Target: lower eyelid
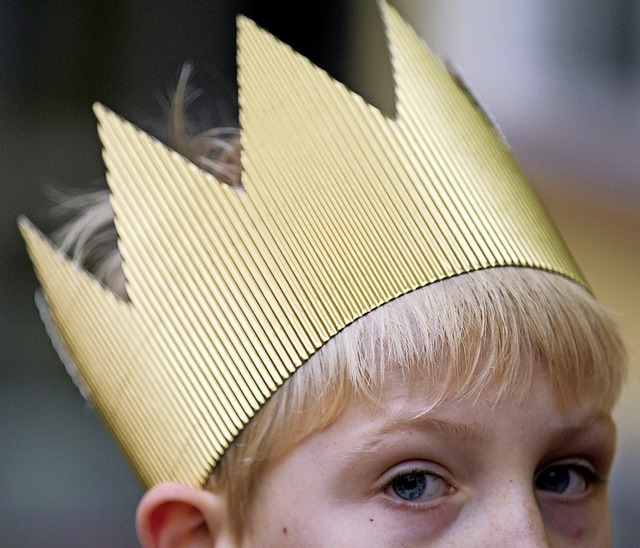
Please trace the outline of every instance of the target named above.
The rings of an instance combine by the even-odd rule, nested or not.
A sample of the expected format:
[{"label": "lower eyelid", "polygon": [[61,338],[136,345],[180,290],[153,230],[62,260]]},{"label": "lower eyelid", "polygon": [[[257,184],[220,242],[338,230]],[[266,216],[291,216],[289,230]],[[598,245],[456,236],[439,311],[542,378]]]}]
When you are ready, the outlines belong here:
[{"label": "lower eyelid", "polygon": [[430,500],[418,502],[405,501],[396,497],[392,497],[386,493],[380,493],[378,500],[384,507],[390,511],[400,512],[424,516],[426,512],[430,515],[438,515],[441,511],[447,513],[457,506],[451,502],[455,499],[454,495],[459,491],[453,486],[448,484],[446,491],[443,496]]}]

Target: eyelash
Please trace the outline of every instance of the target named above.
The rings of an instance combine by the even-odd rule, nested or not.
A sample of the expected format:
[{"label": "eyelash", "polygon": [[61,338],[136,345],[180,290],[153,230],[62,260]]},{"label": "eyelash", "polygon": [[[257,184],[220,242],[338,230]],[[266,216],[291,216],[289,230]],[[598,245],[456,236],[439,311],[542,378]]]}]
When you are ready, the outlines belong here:
[{"label": "eyelash", "polygon": [[[447,495],[452,488],[451,484],[443,477],[429,469],[423,468],[411,468],[400,472],[396,474],[385,483],[382,490],[393,498],[396,504],[412,505],[432,503],[442,497]],[[442,481],[444,485],[445,492],[431,500],[423,501],[418,500],[422,494],[414,500],[403,499],[398,493],[391,493],[396,486],[396,482],[411,475],[422,476],[427,476]],[[603,478],[589,466],[582,464],[581,463],[559,463],[548,466],[539,472],[534,478],[534,486],[539,490],[543,492],[560,496],[567,496],[564,491],[556,493],[551,489],[540,488],[536,484],[543,474],[556,470],[568,471],[577,473],[584,484],[583,494],[589,492],[592,487],[603,482]],[[568,484],[566,489],[571,488]],[[582,493],[578,493],[576,498]]]},{"label": "eyelash", "polygon": [[540,489],[537,484],[542,475],[552,470],[564,470],[577,473],[584,483],[584,488],[581,493],[573,495],[574,498],[579,498],[579,496],[588,493],[594,486],[604,482],[604,478],[599,475],[593,468],[585,464],[569,462],[559,462],[546,467],[534,476],[534,486],[541,491],[553,495],[571,497],[571,494],[568,495],[563,492],[558,493],[550,489]]},{"label": "eyelash", "polygon": [[448,481],[441,475],[432,471],[431,469],[417,467],[400,471],[384,484],[382,491],[388,493],[393,490],[395,482],[403,478],[413,475],[420,475],[429,476],[443,482],[445,492],[431,500],[424,501],[416,500],[405,500],[396,493],[395,495],[390,494],[393,504],[397,504],[409,507],[414,507],[418,505],[424,506],[435,502],[444,496],[447,496],[453,488],[449,481]]},{"label": "eyelash", "polygon": [[581,474],[587,482],[587,483],[592,484],[601,483],[603,480],[594,470],[586,466],[582,465],[569,465],[571,468]]}]

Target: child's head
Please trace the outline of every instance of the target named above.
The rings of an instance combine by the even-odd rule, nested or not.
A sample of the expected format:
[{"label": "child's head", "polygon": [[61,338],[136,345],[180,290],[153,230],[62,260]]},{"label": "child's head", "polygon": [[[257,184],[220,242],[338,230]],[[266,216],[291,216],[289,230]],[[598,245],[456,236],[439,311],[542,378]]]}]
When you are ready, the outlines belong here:
[{"label": "child's head", "polygon": [[[611,464],[614,437],[608,414],[619,392],[624,370],[622,346],[607,314],[582,287],[557,275],[527,269],[503,268],[470,273],[418,290],[372,312],[332,339],[272,397],[227,452],[210,480],[210,489],[224,495],[229,529],[238,538],[286,543],[334,546],[343,537],[346,545],[371,545],[376,537],[380,546],[454,540],[469,518],[504,519],[493,540],[523,527],[523,520],[505,513],[507,505],[483,506],[493,491],[478,486],[479,477],[469,475],[493,448],[506,462],[491,455],[503,473],[493,487],[503,489],[499,479],[518,482],[527,479],[531,494],[536,490],[545,533],[569,543],[579,540],[592,547],[595,539],[609,538],[604,483]],[[424,494],[404,510],[384,511],[393,499],[392,471],[408,474],[416,469],[438,475],[431,500]],[[461,445],[429,427],[422,445],[412,438],[425,436],[423,422],[433,417],[450,421],[469,455],[453,457]],[[496,438],[507,424],[524,429],[523,444],[511,446],[512,459]],[[337,473],[340,464],[349,472],[338,492],[333,484],[313,485],[315,474]],[[349,534],[362,536],[345,537],[335,518],[342,514],[346,526],[358,511],[372,513],[353,521]],[[560,438],[557,432],[577,425],[586,427],[575,436],[568,432]],[[353,497],[349,509],[338,506],[337,498],[348,494]],[[484,437],[467,435],[468,426],[488,430]],[[336,514],[320,513],[336,496]],[[295,475],[292,463],[307,467],[303,476]],[[378,427],[390,438],[377,442]],[[431,514],[444,514],[430,525]],[[441,510],[429,510],[429,501]],[[521,456],[529,468],[522,470]],[[364,441],[357,433],[362,426]],[[436,448],[428,445],[438,439]]]},{"label": "child's head", "polygon": [[[59,346],[146,484],[153,486],[139,506],[138,527],[143,544],[175,546],[198,539],[205,545],[388,545],[607,544],[606,482],[616,436],[609,416],[624,377],[623,352],[614,326],[584,285],[582,278],[498,135],[464,89],[432,59],[393,11],[383,3],[397,78],[397,119],[390,120],[249,22],[242,21],[240,65],[242,166],[239,171],[236,137],[220,142],[212,131],[180,144],[186,126],[180,116],[171,116],[181,154],[217,177],[218,181],[100,106],[98,110],[116,221],[104,195],[63,236],[64,243],[111,291],[73,265],[25,223],[23,230],[43,285]],[[221,182],[237,183],[241,172],[243,190],[229,190]],[[185,80],[181,80],[176,103],[185,100]],[[223,162],[210,163],[211,148],[216,148]]]}]

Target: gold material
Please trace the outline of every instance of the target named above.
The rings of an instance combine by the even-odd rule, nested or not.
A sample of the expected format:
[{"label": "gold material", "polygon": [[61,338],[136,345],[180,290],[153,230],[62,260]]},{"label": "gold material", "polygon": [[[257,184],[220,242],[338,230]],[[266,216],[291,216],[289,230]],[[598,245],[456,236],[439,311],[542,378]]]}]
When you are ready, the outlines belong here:
[{"label": "gold material", "polygon": [[95,406],[119,442],[145,485],[171,480],[201,486],[229,444],[272,393],[325,342],[350,323],[404,293],[448,277],[490,267],[513,265],[549,270],[585,283],[504,143],[470,99],[393,9],[381,3],[394,68],[397,117],[390,119],[249,20],[239,18],[239,91],[244,192],[235,192],[99,104],[96,108],[130,303],[122,301],[58,251],[25,220],[20,225],[61,338],[89,389]]}]

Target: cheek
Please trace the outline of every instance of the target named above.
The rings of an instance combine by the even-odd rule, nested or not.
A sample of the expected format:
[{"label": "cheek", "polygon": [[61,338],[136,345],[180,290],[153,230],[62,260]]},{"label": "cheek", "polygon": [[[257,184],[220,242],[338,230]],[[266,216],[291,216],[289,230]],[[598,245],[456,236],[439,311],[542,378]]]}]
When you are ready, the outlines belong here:
[{"label": "cheek", "polygon": [[331,531],[331,524],[325,524],[327,511],[327,497],[320,467],[304,459],[300,459],[294,454],[272,469],[266,472],[259,482],[251,504],[251,511],[247,525],[248,532],[250,539],[249,546],[271,547],[308,546],[322,546],[323,534]]},{"label": "cheek", "polygon": [[[454,523],[460,512],[460,507],[454,501],[447,501],[428,509],[402,509],[381,507],[377,505],[371,505],[367,521],[361,529],[366,529],[375,542],[367,545],[374,546],[432,546],[452,529]],[[360,519],[360,524],[365,520]]]},{"label": "cheek", "polygon": [[255,528],[253,538],[256,542],[252,546],[285,548],[286,547],[369,546],[389,547],[402,546],[430,546],[446,533],[455,518],[455,513],[449,508],[443,508],[431,512],[397,513],[374,504],[352,507],[346,505],[337,509],[324,508],[313,505],[294,509],[289,507],[290,512],[282,511],[274,512],[274,507],[268,510],[263,529]]},{"label": "cheek", "polygon": [[599,497],[584,504],[556,503],[550,503],[542,505],[541,512],[547,530],[555,537],[577,546],[587,546],[592,547],[609,546],[611,534],[606,497]]}]

